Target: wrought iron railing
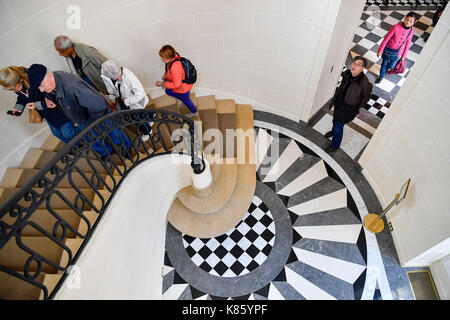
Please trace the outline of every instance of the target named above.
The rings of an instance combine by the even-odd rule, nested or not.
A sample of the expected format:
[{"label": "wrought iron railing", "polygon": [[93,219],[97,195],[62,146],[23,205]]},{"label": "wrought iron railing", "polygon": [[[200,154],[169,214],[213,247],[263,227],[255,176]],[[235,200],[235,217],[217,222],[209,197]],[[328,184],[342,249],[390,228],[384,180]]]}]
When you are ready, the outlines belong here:
[{"label": "wrought iron railing", "polygon": [[[201,147],[197,140],[193,121],[179,114],[166,111],[142,110],[128,110],[108,114],[90,125],[81,132],[66,145],[27,182],[0,207],[0,277],[13,277],[14,281],[25,281],[27,285],[39,290],[43,299],[52,299],[68,275],[68,268],[74,265],[95,230],[113,195],[118,188],[122,180],[135,165],[158,154],[166,154],[177,149],[177,153],[186,153],[191,156],[191,165],[195,173],[201,173],[204,166]],[[45,252],[26,242],[30,237],[23,236],[24,232],[39,236],[51,247],[56,247],[67,259],[63,265],[53,257],[46,256]],[[43,283],[43,276],[48,273],[59,273],[63,275],[53,290],[49,290]],[[68,210],[79,216],[79,220],[85,227],[82,233],[74,223],[65,219],[62,212]],[[80,247],[75,253],[65,244],[69,236],[83,241]],[[36,212],[45,212],[52,220],[51,225],[43,225],[36,222]],[[93,149],[95,143],[104,147],[106,154],[102,156]],[[86,214],[89,210],[96,213],[97,217],[92,225]],[[111,135],[119,132],[120,145],[112,143]],[[146,143],[142,137],[148,132],[149,124],[153,124],[153,129]],[[12,258],[5,255],[6,248],[18,251]],[[121,147],[127,144],[131,145],[129,149]]]}]

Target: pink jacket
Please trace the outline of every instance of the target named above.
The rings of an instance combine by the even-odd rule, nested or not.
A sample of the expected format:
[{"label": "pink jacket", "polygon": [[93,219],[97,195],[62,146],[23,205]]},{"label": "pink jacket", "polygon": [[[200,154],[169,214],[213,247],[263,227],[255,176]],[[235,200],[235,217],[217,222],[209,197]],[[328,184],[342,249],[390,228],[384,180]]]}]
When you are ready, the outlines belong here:
[{"label": "pink jacket", "polygon": [[[173,62],[170,68],[167,72],[165,78],[165,88],[169,89],[176,93],[185,93],[191,90],[194,85],[185,83],[181,81],[185,79],[185,73],[182,65],[180,61],[175,61],[177,62]],[[171,61],[168,65],[174,60],[181,57],[177,54]]]},{"label": "pink jacket", "polygon": [[[410,34],[407,40],[405,40],[408,35],[410,29],[406,29],[402,26],[402,22],[401,22],[391,27],[389,31],[382,42],[378,50],[378,54],[382,54],[386,46],[386,45],[390,48],[395,50],[400,48],[398,55],[398,57],[405,59],[410,47],[414,33],[414,29],[412,29]],[[403,45],[402,44],[405,41]]]}]

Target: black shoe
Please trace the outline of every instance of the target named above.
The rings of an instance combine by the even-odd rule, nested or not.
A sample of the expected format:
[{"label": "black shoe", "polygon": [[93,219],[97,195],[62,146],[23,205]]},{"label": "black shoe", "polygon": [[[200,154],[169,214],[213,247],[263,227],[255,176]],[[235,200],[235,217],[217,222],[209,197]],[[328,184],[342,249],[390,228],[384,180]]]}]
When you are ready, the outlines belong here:
[{"label": "black shoe", "polygon": [[335,147],[331,145],[329,146],[325,149],[325,152],[330,153],[335,151],[340,148],[336,147]]},{"label": "black shoe", "polygon": [[328,131],[330,132],[325,133],[324,137],[325,135],[325,138],[329,138],[333,136],[333,131]]},{"label": "black shoe", "polygon": [[375,84],[379,84],[383,79],[384,78],[379,78],[381,77],[377,78],[377,81],[376,79]]}]

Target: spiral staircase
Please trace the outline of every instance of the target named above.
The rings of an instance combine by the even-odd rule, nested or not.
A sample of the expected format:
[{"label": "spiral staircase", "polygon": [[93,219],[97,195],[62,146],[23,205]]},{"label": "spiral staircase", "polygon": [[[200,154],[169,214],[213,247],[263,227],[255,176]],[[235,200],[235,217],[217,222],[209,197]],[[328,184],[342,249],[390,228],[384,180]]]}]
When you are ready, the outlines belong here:
[{"label": "spiral staircase", "polygon": [[[202,141],[205,159],[209,162],[214,182],[204,190],[189,186],[180,190],[167,215],[168,221],[181,232],[196,237],[212,237],[225,233],[240,221],[251,203],[256,185],[256,171],[254,159],[253,111],[250,105],[240,105],[229,99],[217,100],[213,95],[197,97],[192,92],[191,97],[199,112],[197,117],[193,119],[203,136]],[[122,178],[123,164],[117,159],[112,178],[98,160],[83,158],[78,161],[79,171],[62,180],[55,191],[58,196],[52,196],[50,211],[44,204],[29,217],[30,223],[23,230],[20,241],[13,237],[0,248],[0,266],[24,275],[34,273],[33,280],[36,284],[31,284],[0,270],[0,299],[23,299],[30,300],[45,299],[42,288],[46,287],[50,294],[62,278],[64,272],[44,263],[40,267],[30,260],[30,254],[22,249],[23,245],[61,266],[67,266],[70,258],[67,252],[42,233],[40,229],[63,238],[65,246],[75,255],[82,246],[84,240],[71,231],[60,232],[58,219],[62,219],[80,234],[85,235],[90,226],[94,225],[99,218],[99,214],[87,205],[82,217],[74,211],[64,198],[75,204],[78,200],[74,184],[87,196],[94,206],[99,206],[108,200],[111,195],[105,185],[116,185]],[[0,184],[0,207],[8,200],[57,154],[65,146],[51,134],[39,148],[30,148],[17,168],[8,168]],[[178,104],[174,98],[165,95],[149,100],[146,109],[167,111],[183,114],[188,112],[186,107]],[[162,154],[174,147],[169,130],[165,128],[162,132],[161,141],[154,148],[155,154]],[[88,181],[98,181],[100,173],[103,183],[95,193]],[[0,220],[8,224],[13,224],[16,217],[6,214]],[[133,159],[146,158],[142,147],[138,153],[133,153]],[[131,137],[135,137],[136,130],[127,130]],[[124,166],[133,166],[132,162],[127,160]],[[210,144],[219,138],[215,148]],[[40,189],[32,188],[39,194]]]}]

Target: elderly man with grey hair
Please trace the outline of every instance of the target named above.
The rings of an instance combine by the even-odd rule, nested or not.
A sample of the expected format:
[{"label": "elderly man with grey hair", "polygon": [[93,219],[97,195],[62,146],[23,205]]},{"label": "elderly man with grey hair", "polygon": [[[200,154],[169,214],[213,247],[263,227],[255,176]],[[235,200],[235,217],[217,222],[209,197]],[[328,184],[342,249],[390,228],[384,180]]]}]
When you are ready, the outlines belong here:
[{"label": "elderly man with grey hair", "polygon": [[72,42],[67,36],[61,35],[54,39],[54,48],[58,51],[59,55],[65,57],[70,69],[72,73],[76,73],[84,80],[99,91],[105,94],[107,91],[104,83],[101,77],[101,65],[108,59],[95,48],[82,43]]}]

